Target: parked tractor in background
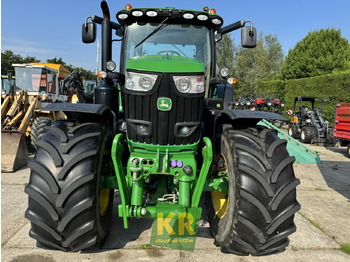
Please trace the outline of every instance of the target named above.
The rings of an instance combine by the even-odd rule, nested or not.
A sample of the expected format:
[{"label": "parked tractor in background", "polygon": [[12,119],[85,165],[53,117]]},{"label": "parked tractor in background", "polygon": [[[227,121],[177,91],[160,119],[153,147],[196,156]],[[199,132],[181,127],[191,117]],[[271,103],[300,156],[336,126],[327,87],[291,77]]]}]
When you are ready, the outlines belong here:
[{"label": "parked tractor in background", "polygon": [[254,104],[254,108],[255,106],[256,110],[260,111],[264,111],[265,105],[265,98],[261,98],[261,96],[259,96],[255,99]]},{"label": "parked tractor in background", "polygon": [[[201,11],[166,8],[132,8],[130,4],[116,14],[119,23],[111,22],[107,2],[101,1],[103,18],[95,15],[88,17],[82,27],[83,43],[94,43],[96,36],[96,24],[100,24],[102,40],[101,82],[95,89],[95,104],[74,104],[52,103],[46,109],[52,111],[64,111],[68,118],[64,121],[55,121],[52,126],[46,128],[33,161],[29,162],[31,171],[29,184],[24,188],[30,200],[25,215],[31,222],[30,236],[36,240],[39,247],[72,251],[88,250],[100,245],[109,231],[113,206],[114,190],[118,188],[121,200],[117,213],[123,218],[124,228],[128,228],[130,218],[158,218],[165,214],[171,215],[173,219],[187,217],[187,232],[192,229],[201,216],[200,198],[204,192],[210,229],[221,251],[242,255],[263,255],[283,251],[289,243],[288,236],[295,232],[294,215],[301,207],[296,199],[296,186],[301,182],[295,177],[292,165],[295,159],[287,153],[285,140],[280,140],[275,131],[256,124],[262,119],[283,120],[279,114],[265,112],[231,109],[225,101],[232,101],[232,88],[225,76],[217,77],[215,47],[223,35],[241,28],[242,47],[255,48],[257,32],[250,22],[241,20],[222,28],[223,20],[214,9],[205,8]],[[115,64],[112,60],[112,30],[121,40],[120,72],[115,72]],[[119,89],[122,94],[122,111],[119,111]],[[227,92],[218,89],[231,90]]]},{"label": "parked tractor in background", "polygon": [[340,141],[342,145],[348,146],[347,147],[347,154],[349,158],[350,156],[350,103],[340,103],[336,105],[335,121],[334,130],[334,137]]},{"label": "parked tractor in background", "polygon": [[284,99],[275,98],[274,101],[274,112],[281,114],[282,114],[283,111],[285,106]]},{"label": "parked tractor in background", "polygon": [[295,97],[294,103],[291,123],[290,123],[288,132],[291,137],[296,138],[300,138],[302,143],[308,143],[321,142],[325,143],[330,136],[329,122],[324,120],[323,115],[322,102],[322,98],[305,96]]},{"label": "parked tractor in background", "polygon": [[59,81],[68,75],[69,71],[65,69],[62,65],[47,63],[33,63],[29,64],[13,64],[15,75],[15,81],[10,87],[7,93],[5,89],[2,96],[4,100],[1,106],[1,133],[2,147],[1,170],[4,172],[12,172],[25,165],[27,157],[27,150],[25,137],[30,137],[33,146],[43,133],[44,127],[51,124],[53,120],[63,119],[66,116],[61,112],[52,112],[41,109],[49,103],[56,102],[63,102],[67,101],[67,97],[60,88]]}]

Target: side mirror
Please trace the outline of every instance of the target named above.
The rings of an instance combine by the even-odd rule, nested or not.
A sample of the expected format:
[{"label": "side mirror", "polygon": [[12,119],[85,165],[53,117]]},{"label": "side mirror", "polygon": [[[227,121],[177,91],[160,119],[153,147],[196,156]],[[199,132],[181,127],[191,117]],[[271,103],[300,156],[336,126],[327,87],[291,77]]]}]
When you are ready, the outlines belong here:
[{"label": "side mirror", "polygon": [[84,23],[82,26],[82,39],[83,43],[91,43],[95,42],[96,38],[96,24],[94,22],[90,22],[88,23]]},{"label": "side mirror", "polygon": [[222,40],[222,34],[217,31],[216,30],[214,36],[215,42],[218,42]]},{"label": "side mirror", "polygon": [[241,28],[241,45],[246,48],[252,48],[256,47],[257,37],[257,35],[256,28],[251,26],[246,26]]}]

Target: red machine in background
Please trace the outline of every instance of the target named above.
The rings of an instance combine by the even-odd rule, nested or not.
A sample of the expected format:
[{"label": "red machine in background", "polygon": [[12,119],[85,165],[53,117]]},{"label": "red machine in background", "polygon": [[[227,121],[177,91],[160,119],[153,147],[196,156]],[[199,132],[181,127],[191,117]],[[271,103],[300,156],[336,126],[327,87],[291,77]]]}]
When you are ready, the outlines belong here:
[{"label": "red machine in background", "polygon": [[347,153],[349,158],[350,156],[350,103],[338,103],[336,106],[335,121],[334,132],[334,136],[338,139],[343,143],[347,143]]}]

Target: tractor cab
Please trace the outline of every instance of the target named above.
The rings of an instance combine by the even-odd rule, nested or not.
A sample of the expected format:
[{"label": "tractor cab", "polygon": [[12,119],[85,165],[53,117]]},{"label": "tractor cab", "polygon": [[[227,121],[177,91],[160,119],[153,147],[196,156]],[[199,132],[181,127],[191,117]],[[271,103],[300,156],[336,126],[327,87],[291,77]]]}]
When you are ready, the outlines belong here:
[{"label": "tractor cab", "polygon": [[[222,35],[242,27],[242,46],[253,48],[256,44],[256,30],[250,21],[241,20],[222,28],[223,20],[214,9],[205,8],[201,11],[186,10],[170,8],[134,8],[129,5],[115,15],[119,24],[105,20],[110,17],[109,12],[104,14],[104,19],[94,16],[89,17],[93,22],[83,24],[82,37],[85,43],[95,42],[96,33],[95,23],[102,23],[102,43],[104,52],[102,54],[102,67],[103,75],[101,83],[95,90],[96,103],[105,104],[117,112],[119,106],[116,100],[110,102],[109,98],[115,97],[116,88],[112,87],[109,78],[113,75],[120,79],[120,90],[122,91],[124,114],[129,139],[134,142],[163,145],[195,144],[200,138],[200,127],[203,117],[203,108],[223,109],[223,105],[228,105],[228,100],[232,101],[232,87],[226,86],[229,70],[222,70],[221,78],[216,78],[216,42],[221,40]],[[113,28],[121,39],[121,57],[119,74],[111,72],[115,69],[115,64],[111,59],[110,32]],[[106,94],[105,99],[101,99],[100,93]],[[214,95],[220,93],[223,97],[218,97]],[[217,91],[220,87],[224,92]],[[249,22],[251,26],[244,26]]]},{"label": "tractor cab", "polygon": [[[125,76],[124,96],[127,126],[129,136],[133,141],[164,145],[185,144],[193,144],[199,140],[201,122],[205,92],[209,87],[209,79],[215,75],[213,31],[222,24],[222,19],[216,14],[209,15],[208,12],[191,12],[183,10],[175,10],[171,8],[150,10],[144,9],[130,10],[126,9],[118,12],[117,17],[124,30],[124,39],[121,52],[122,56],[120,70]],[[203,18],[207,20],[199,20],[198,16]],[[211,22],[215,18],[216,24]],[[143,112],[142,116],[136,112]]]}]

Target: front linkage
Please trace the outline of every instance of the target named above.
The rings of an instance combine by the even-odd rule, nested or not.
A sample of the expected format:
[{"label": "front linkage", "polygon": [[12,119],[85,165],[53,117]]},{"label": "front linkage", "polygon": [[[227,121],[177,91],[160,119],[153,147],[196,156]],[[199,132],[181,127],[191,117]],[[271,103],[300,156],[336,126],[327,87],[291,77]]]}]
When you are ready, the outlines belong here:
[{"label": "front linkage", "polygon": [[[212,161],[212,145],[210,139],[206,138],[203,139],[205,146],[202,150],[203,162],[201,169],[197,171],[197,166],[195,158],[195,154],[198,148],[198,143],[191,145],[181,146],[165,146],[143,145],[129,141],[130,145],[130,156],[128,161],[126,175],[124,171],[121,159],[124,148],[120,142],[123,136],[122,134],[117,134],[113,140],[112,153],[112,157],[122,202],[118,208],[119,216],[123,218],[125,228],[128,228],[128,217],[148,217],[157,218],[158,210],[169,210],[167,211],[180,210],[185,211],[192,214],[195,221],[200,219],[201,215],[201,208],[198,207],[200,199]],[[166,189],[173,189],[170,194]],[[142,198],[146,198],[144,202]]]}]

